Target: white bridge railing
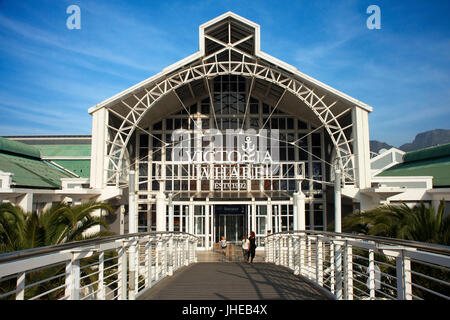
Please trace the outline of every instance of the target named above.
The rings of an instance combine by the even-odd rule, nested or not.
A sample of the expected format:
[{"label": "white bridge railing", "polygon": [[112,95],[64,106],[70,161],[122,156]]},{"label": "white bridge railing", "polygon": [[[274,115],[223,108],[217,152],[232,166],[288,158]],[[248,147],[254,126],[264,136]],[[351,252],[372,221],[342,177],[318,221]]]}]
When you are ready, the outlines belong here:
[{"label": "white bridge railing", "polygon": [[404,299],[408,300],[437,299],[450,299],[450,247],[438,245],[379,237],[365,236],[341,233],[310,231],[289,231],[268,236],[265,240],[265,261],[270,262],[287,267],[293,270],[295,274],[301,275],[328,290],[338,299],[352,300],[357,299]]},{"label": "white bridge railing", "polygon": [[8,253],[0,255],[0,300],[6,299],[27,300],[47,299],[72,300],[90,300],[94,299],[119,300],[133,299],[137,297],[145,290],[183,266],[188,265],[197,261],[196,248],[198,238],[190,234],[177,232],[151,232],[108,237],[53,246]]}]

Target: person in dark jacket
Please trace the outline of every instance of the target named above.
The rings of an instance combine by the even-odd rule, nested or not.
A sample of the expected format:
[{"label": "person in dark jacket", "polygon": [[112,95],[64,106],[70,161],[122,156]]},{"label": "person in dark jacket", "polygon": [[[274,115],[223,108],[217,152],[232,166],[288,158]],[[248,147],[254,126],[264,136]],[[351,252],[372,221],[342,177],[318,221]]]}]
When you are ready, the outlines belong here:
[{"label": "person in dark jacket", "polygon": [[255,256],[256,243],[256,239],[255,232],[253,231],[251,231],[249,239],[250,243],[249,244],[249,255],[251,259],[250,258],[250,263],[253,263],[253,260]]}]

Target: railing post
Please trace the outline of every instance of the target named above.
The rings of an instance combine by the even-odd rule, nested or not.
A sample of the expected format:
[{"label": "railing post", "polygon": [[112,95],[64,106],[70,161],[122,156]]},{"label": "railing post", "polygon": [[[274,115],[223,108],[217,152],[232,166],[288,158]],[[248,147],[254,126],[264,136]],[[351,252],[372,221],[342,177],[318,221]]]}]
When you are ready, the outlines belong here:
[{"label": "railing post", "polygon": [[311,242],[311,238],[309,237],[308,236],[307,252],[308,270],[308,279],[312,280],[312,272],[313,274],[312,267],[312,259],[311,246],[312,246]]},{"label": "railing post", "polygon": [[185,246],[183,254],[184,260],[184,264],[185,266],[189,265],[189,236],[186,236],[185,241]]},{"label": "railing post", "polygon": [[155,247],[156,252],[155,261],[155,281],[157,281],[159,280],[160,270],[160,261],[161,243],[161,239],[159,235],[157,238],[157,242]]},{"label": "railing post", "polygon": [[370,299],[375,299],[375,266],[374,255],[374,251],[373,249],[369,249],[369,285]]},{"label": "railing post", "polygon": [[68,300],[79,300],[80,296],[79,294],[80,284],[80,266],[79,261],[76,257],[76,253],[72,253],[72,259],[66,263],[66,267],[65,290],[65,296],[68,296]]},{"label": "railing post", "polygon": [[24,272],[22,272],[17,274],[16,291],[16,300],[24,300],[25,282],[25,277],[26,273]]},{"label": "railing post", "polygon": [[412,300],[412,295],[411,272],[411,263],[410,258],[405,256],[404,250],[400,250],[399,255],[396,259],[396,266],[397,288],[397,298],[400,300]]},{"label": "railing post", "polygon": [[174,268],[173,257],[173,233],[169,235],[168,246],[169,244],[168,255],[168,275],[171,276],[173,275]]},{"label": "railing post", "polygon": [[149,288],[151,287],[152,279],[152,275],[151,268],[152,270],[151,258],[151,254],[152,254],[151,250],[152,246],[151,243],[151,239],[152,238],[148,237],[145,247],[145,269],[146,273],[145,280],[145,288]]},{"label": "railing post", "polygon": [[129,270],[128,291],[128,299],[131,300],[135,300],[136,289],[137,289],[135,284],[137,276],[136,271],[136,244],[134,244],[138,241],[133,238],[132,237],[129,241],[129,247],[128,249],[129,253],[129,257],[128,261],[129,265]]},{"label": "railing post", "polygon": [[294,273],[295,275],[299,275],[300,274],[300,270],[299,251],[299,237],[297,236],[293,236],[294,242],[294,246],[293,250],[294,254]]},{"label": "railing post", "polygon": [[321,286],[323,286],[323,243],[319,236],[318,235],[316,242],[316,282]]},{"label": "railing post", "polygon": [[353,300],[353,264],[352,245],[347,242],[346,242],[343,259],[344,263],[344,299],[349,300]]},{"label": "railing post", "polygon": [[290,234],[288,237],[288,246],[289,268],[292,270],[294,270],[294,248],[293,239],[293,235]]},{"label": "railing post", "polygon": [[305,270],[304,265],[305,259],[306,241],[307,234],[306,236],[306,234],[302,235],[304,236],[300,235],[299,252],[299,274],[303,276],[305,276]]},{"label": "railing post", "polygon": [[127,275],[128,277],[127,270],[127,257],[125,243],[126,242],[122,241],[122,245],[118,253],[118,299],[121,300],[127,300]]},{"label": "railing post", "polygon": [[99,261],[98,280],[98,289],[97,298],[100,300],[105,300],[106,298],[105,294],[104,277],[104,253],[102,250],[99,255]]},{"label": "railing post", "polygon": [[163,278],[167,275],[168,271],[167,269],[168,265],[167,248],[167,238],[164,236],[162,240],[163,252],[163,260],[162,264],[163,268]]},{"label": "railing post", "polygon": [[334,243],[331,239],[330,244],[330,290],[334,296],[335,294],[335,282],[336,284],[335,273],[336,264],[335,257],[335,248]]},{"label": "railing post", "polygon": [[336,289],[335,294],[337,299],[340,300],[342,299],[342,250],[341,246],[338,242],[337,244],[334,244],[335,248],[334,252],[335,264],[336,287]]}]

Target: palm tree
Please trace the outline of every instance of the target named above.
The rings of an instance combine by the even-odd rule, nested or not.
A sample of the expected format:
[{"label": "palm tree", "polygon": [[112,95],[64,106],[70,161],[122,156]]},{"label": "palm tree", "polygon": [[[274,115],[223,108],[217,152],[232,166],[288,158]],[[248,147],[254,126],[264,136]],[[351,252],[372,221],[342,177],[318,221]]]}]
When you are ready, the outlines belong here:
[{"label": "palm tree", "polygon": [[65,203],[61,202],[53,205],[48,209],[39,214],[35,212],[24,212],[22,208],[8,203],[0,204],[0,253],[53,245],[102,236],[112,234],[107,231],[85,234],[89,229],[96,226],[102,226],[107,230],[108,226],[104,218],[100,217],[93,217],[92,212],[98,209],[104,209],[112,213],[111,207],[106,204],[98,202],[88,202],[83,204],[71,206]]},{"label": "palm tree", "polygon": [[[445,201],[441,200],[437,210],[432,206],[426,206],[423,202],[412,208],[403,203],[400,205],[386,205],[364,212],[356,212],[349,215],[343,219],[342,224],[343,230],[350,232],[354,232],[371,235],[389,237],[422,242],[450,245],[450,215],[444,216],[445,210]],[[417,273],[414,277],[414,282],[425,288],[439,292],[449,294],[449,288],[444,285],[430,281],[423,277],[418,276],[419,273],[423,274],[447,281],[450,281],[450,274],[446,271],[438,269],[413,261],[411,266]],[[380,267],[385,274],[390,274],[395,275],[394,268],[385,268],[389,264],[393,264],[393,262],[380,255],[376,260],[384,262]],[[416,295],[426,299],[433,299],[437,298],[426,290],[414,287],[412,292]],[[367,251],[357,253],[361,256],[367,255]],[[385,281],[390,279],[386,277]]]},{"label": "palm tree", "polygon": [[[15,251],[70,242],[109,235],[108,226],[104,218],[91,216],[94,210],[103,209],[112,212],[111,206],[98,202],[90,202],[79,205],[70,206],[60,201],[38,215],[36,212],[25,212],[18,206],[7,203],[0,204],[0,253]],[[43,279],[53,278],[53,280],[41,283],[28,289],[25,297],[32,297],[42,292],[46,292],[62,284],[63,278],[55,278],[55,275],[63,274],[65,266],[54,266],[41,270],[33,271],[27,275],[27,283],[38,283]],[[3,282],[0,292],[8,292],[15,287],[15,281]],[[53,299],[60,297],[63,293],[62,289],[50,293],[46,298]],[[89,229],[98,226],[104,227],[106,231],[88,233]],[[86,267],[81,274],[87,276],[94,271]],[[82,265],[88,265],[94,257],[82,262]],[[85,281],[89,282],[90,275]]]},{"label": "palm tree", "polygon": [[425,206],[424,202],[412,208],[403,203],[400,205],[387,205],[381,206],[369,211],[353,213],[345,217],[342,222],[343,230],[353,232],[371,235],[389,237],[416,241],[427,242],[450,245],[450,216],[444,217],[445,207],[445,202],[443,199],[436,211],[433,206]]}]

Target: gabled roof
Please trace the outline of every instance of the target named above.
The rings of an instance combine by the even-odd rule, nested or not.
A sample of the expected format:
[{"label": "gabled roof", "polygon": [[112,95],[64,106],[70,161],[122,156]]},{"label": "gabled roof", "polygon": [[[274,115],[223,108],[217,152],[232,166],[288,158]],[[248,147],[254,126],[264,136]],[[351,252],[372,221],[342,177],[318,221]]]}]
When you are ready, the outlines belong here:
[{"label": "gabled roof", "polygon": [[12,173],[13,187],[32,188],[57,189],[61,188],[61,178],[74,178],[76,176],[59,168],[48,161],[41,159],[41,151],[37,148],[20,142],[7,139],[0,137],[0,171],[5,172]]},{"label": "gabled roof", "polygon": [[[371,113],[372,107],[313,78],[297,70],[297,68],[282,61],[260,50],[260,26],[255,23],[232,12],[227,12],[203,24],[199,28],[199,51],[165,68],[159,73],[103,101],[88,110],[91,114],[101,108],[111,105],[144,88],[151,85],[169,74],[205,57],[208,52],[208,41],[210,41],[207,33],[212,30],[216,32],[217,37],[221,38],[220,27],[224,27],[224,21],[233,21],[237,28],[244,31],[243,42],[251,42],[253,45],[247,45],[247,49],[253,51],[252,55],[290,73],[304,82],[317,88],[324,90],[350,104],[359,107]],[[225,38],[222,44],[227,45]],[[247,36],[245,32],[253,32]],[[241,48],[245,51],[245,47]]]},{"label": "gabled roof", "polygon": [[41,155],[40,151],[38,148],[25,144],[15,141],[0,137],[0,152],[6,153],[5,152],[23,156],[25,156],[33,158],[40,159]]}]

